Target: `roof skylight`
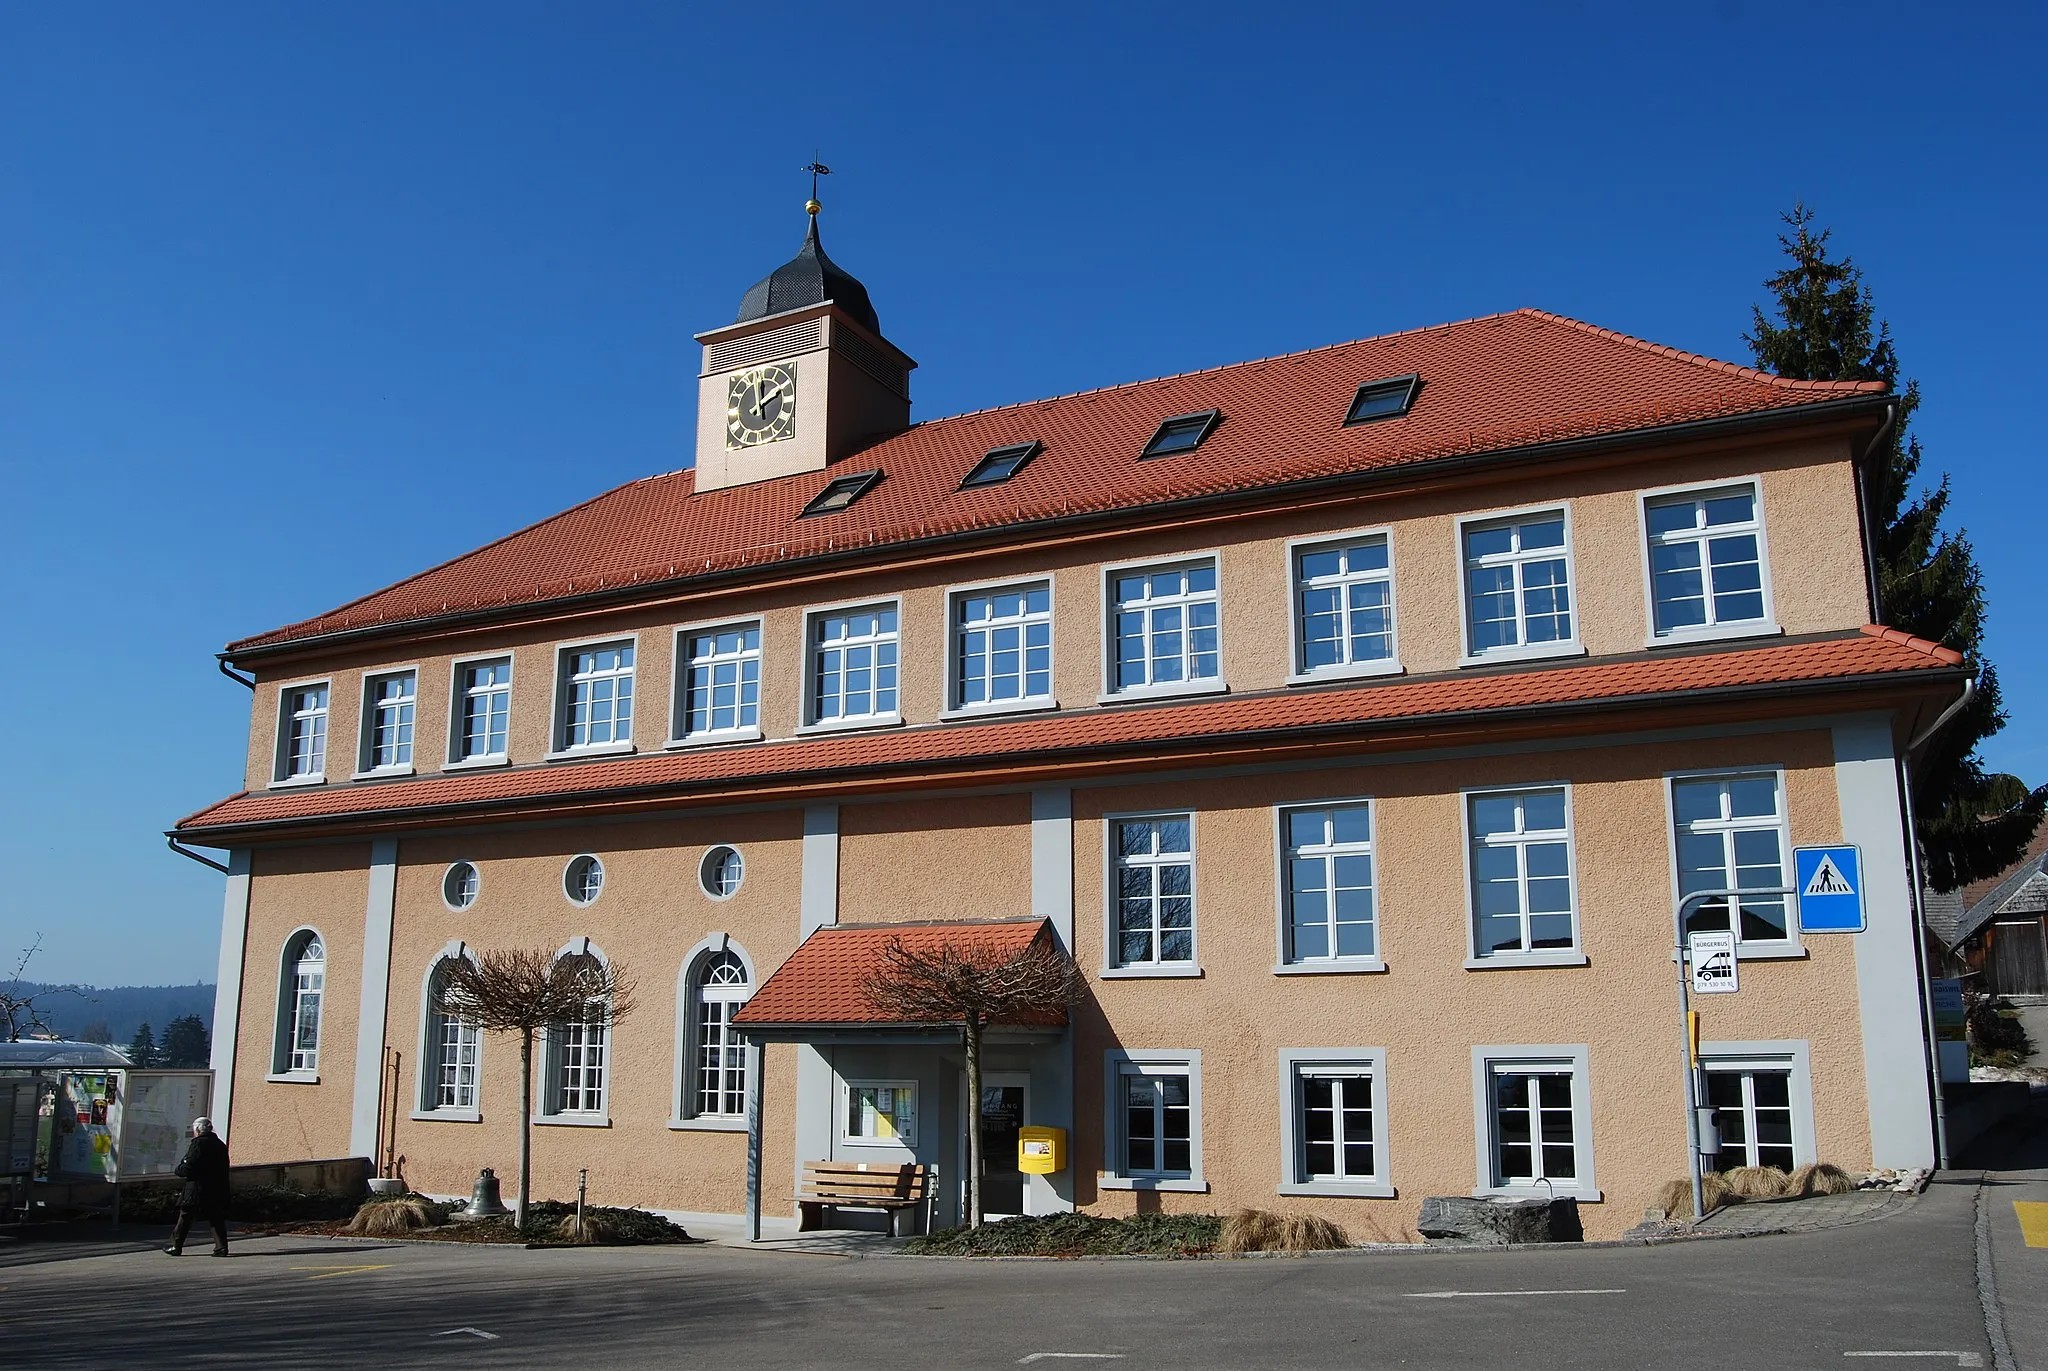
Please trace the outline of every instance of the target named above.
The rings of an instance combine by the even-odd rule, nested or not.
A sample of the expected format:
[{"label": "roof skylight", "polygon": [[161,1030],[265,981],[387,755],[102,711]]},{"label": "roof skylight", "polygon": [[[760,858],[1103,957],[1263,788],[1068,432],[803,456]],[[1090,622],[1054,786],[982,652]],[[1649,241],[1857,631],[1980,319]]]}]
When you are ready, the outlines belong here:
[{"label": "roof skylight", "polygon": [[1344,420],[1346,426],[1404,415],[1409,411],[1420,383],[1419,374],[1410,375],[1365,383],[1359,387]]},{"label": "roof skylight", "polygon": [[1035,439],[1027,442],[993,448],[980,460],[961,483],[961,489],[1000,484],[1012,476],[1043,449],[1043,443]]},{"label": "roof skylight", "polygon": [[803,508],[798,517],[807,517],[842,511],[850,506],[881,480],[883,473],[877,469],[834,478]]},{"label": "roof skylight", "polygon": [[1220,410],[1212,409],[1173,417],[1163,421],[1138,456],[1145,459],[1191,451],[1202,443],[1220,420]]}]

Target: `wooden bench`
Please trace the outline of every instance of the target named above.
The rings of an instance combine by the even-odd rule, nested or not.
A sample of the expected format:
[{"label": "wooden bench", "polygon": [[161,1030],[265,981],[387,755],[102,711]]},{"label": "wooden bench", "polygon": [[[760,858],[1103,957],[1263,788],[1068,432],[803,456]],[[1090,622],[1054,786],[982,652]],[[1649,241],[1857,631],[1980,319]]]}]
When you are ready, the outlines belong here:
[{"label": "wooden bench", "polygon": [[903,1218],[928,1205],[932,1187],[932,1168],[923,1164],[816,1161],[805,1164],[801,1188],[796,1197],[799,1209],[799,1231],[811,1231],[824,1227],[826,1210],[847,1207],[887,1212],[892,1236],[903,1236]]}]

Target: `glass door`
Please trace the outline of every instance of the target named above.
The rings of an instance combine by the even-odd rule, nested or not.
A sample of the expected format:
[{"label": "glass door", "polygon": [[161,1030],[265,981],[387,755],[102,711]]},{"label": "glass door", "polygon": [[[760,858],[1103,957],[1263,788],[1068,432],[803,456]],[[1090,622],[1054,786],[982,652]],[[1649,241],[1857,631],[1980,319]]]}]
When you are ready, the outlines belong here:
[{"label": "glass door", "polygon": [[983,1078],[981,1136],[983,1167],[982,1192],[984,1218],[992,1219],[1026,1214],[1026,1178],[1017,1168],[1019,1133],[1026,1120],[1028,1076],[1021,1073],[988,1073]]}]

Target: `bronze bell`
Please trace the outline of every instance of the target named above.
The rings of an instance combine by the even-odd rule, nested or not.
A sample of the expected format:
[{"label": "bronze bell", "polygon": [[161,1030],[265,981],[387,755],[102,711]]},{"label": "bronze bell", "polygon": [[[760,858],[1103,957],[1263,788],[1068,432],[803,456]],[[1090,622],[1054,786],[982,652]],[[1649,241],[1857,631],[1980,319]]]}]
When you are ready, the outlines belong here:
[{"label": "bronze bell", "polygon": [[456,1216],[465,1219],[477,1219],[501,1216],[509,1212],[501,1201],[498,1178],[490,1167],[484,1167],[475,1182],[471,1201],[467,1207]]}]

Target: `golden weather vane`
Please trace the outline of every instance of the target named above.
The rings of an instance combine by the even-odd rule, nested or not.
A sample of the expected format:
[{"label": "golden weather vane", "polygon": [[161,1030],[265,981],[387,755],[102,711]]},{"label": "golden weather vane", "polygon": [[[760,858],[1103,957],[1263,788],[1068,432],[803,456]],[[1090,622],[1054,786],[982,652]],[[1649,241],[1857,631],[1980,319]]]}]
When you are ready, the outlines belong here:
[{"label": "golden weather vane", "polygon": [[799,169],[811,174],[811,193],[805,207],[808,214],[814,217],[820,212],[822,206],[818,196],[819,177],[831,174],[831,169],[818,160],[815,153],[813,161]]}]

